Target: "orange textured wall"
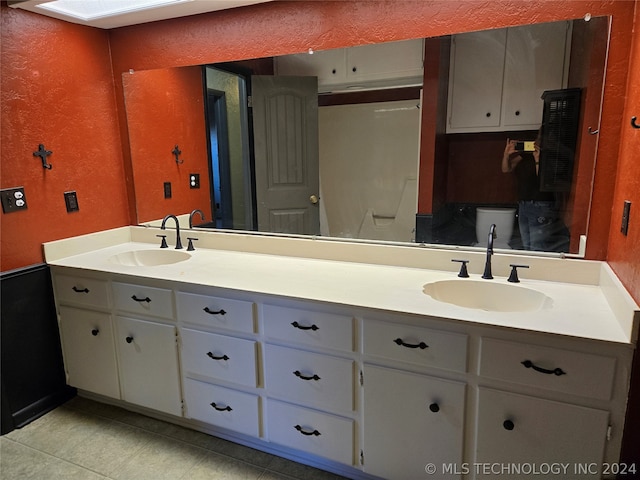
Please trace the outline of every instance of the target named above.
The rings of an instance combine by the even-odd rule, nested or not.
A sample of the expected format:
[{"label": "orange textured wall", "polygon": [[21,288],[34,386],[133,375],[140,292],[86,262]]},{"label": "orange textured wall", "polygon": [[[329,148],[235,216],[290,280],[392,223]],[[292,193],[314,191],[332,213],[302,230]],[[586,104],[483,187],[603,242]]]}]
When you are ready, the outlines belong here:
[{"label": "orange textured wall", "polygon": [[[640,148],[640,129],[631,127],[631,117],[637,117],[636,123],[640,126],[640,30],[640,6],[637,6],[635,14],[636,33],[634,37],[629,80],[627,86],[627,102],[621,118],[622,126],[622,133],[620,145],[618,178],[614,195],[609,242],[609,251],[607,259],[610,264],[637,302],[640,303]],[[631,201],[629,228],[627,237],[621,233],[621,222],[624,200]]]},{"label": "orange textured wall", "polygon": [[[205,132],[205,109],[204,105],[201,67],[192,67],[163,69],[148,71],[140,71],[124,74],[123,81],[126,92],[126,105],[129,136],[136,196],[139,200],[136,207],[138,222],[144,222],[162,218],[169,213],[180,214],[189,213],[194,207],[204,211],[207,221],[212,219],[207,147]],[[200,174],[200,189],[191,189],[190,174]],[[164,198],[164,182],[171,182],[172,195],[170,199]],[[177,144],[181,153],[178,157],[182,163],[178,163],[172,152]]]},{"label": "orange textured wall", "polygon": [[[0,270],[5,271],[43,262],[41,243],[48,241],[120,226],[128,223],[127,202],[107,32],[65,22],[7,7],[3,2],[1,9],[1,164],[0,186],[4,188],[24,186],[28,210],[0,214],[1,246]],[[32,154],[40,143],[53,152],[49,159],[53,169],[45,171],[39,159]],[[66,213],[64,191],[76,190],[80,211],[73,213]]]},{"label": "orange textured wall", "polygon": [[[2,215],[2,270],[41,262],[40,243],[49,240],[117,226],[136,220],[135,198],[124,108],[121,74],[131,69],[140,70],[209,63],[306,51],[310,47],[321,49],[522,24],[582,17],[586,14],[613,16],[611,46],[608,66],[589,231],[588,258],[606,259],[622,123],[620,117],[624,104],[635,2],[573,1],[483,1],[408,1],[290,2],[284,1],[122,28],[104,32],[2,7],[2,187],[26,186],[29,211]],[[32,152],[41,141],[54,152],[52,172],[31,167]],[[72,189],[79,191],[80,213],[66,214],[61,193]],[[114,83],[109,70],[109,47],[111,51]],[[614,262],[618,271],[624,262]],[[611,248],[619,248],[612,237]],[[115,82],[115,103],[112,88]]]},{"label": "orange textured wall", "polygon": [[[623,107],[635,2],[565,1],[561,0],[537,1],[459,1],[437,0],[428,2],[407,0],[402,2],[388,1],[350,1],[346,2],[302,1],[282,1],[165,21],[116,29],[110,33],[115,76],[131,68],[137,70],[210,63],[307,51],[311,47],[317,50],[368,43],[434,36],[466,31],[583,17],[588,13],[594,16],[609,15],[613,17],[610,55],[608,64],[602,122],[592,206],[588,235],[587,256],[592,259],[606,259],[620,132],[620,113]],[[125,168],[131,169],[126,145],[124,149]],[[121,87],[116,85],[120,97]]]}]

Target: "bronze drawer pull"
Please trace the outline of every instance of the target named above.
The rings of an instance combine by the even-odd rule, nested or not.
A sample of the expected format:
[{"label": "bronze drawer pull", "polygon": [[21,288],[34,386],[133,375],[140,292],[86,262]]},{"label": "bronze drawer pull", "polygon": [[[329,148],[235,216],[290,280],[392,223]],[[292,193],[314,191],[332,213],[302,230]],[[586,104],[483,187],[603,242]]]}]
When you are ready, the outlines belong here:
[{"label": "bronze drawer pull", "polygon": [[226,361],[229,360],[230,357],[229,357],[225,354],[221,356],[216,356],[211,352],[207,352],[206,356],[207,355],[210,358],[214,360],[222,360]]},{"label": "bronze drawer pull", "polygon": [[220,411],[232,411],[232,409],[231,407],[227,405],[226,407],[222,408],[223,407],[218,407],[216,403],[214,402],[213,402],[210,404],[215,410]]},{"label": "bronze drawer pull", "polygon": [[223,309],[217,310],[219,311],[214,311],[210,309],[208,308],[210,307],[205,307],[203,310],[207,313],[213,315],[225,315],[227,312]]},{"label": "bronze drawer pull", "polygon": [[314,429],[312,432],[306,431],[299,425],[295,425],[295,429],[302,434],[308,436],[320,436],[321,434],[319,431]]},{"label": "bronze drawer pull", "polygon": [[134,301],[139,302],[143,302],[150,303],[151,301],[152,300],[148,297],[143,298],[139,298],[135,295],[134,295],[131,297]]},{"label": "bronze drawer pull", "polygon": [[300,371],[297,370],[293,372],[294,375],[303,380],[309,381],[312,380],[317,381],[321,379],[317,374],[315,374],[312,376],[307,376],[303,375]]},{"label": "bronze drawer pull", "polygon": [[401,346],[408,348],[416,349],[417,348],[424,349],[428,348],[428,347],[427,343],[421,342],[418,344],[409,344],[404,342],[401,338],[398,338],[393,341],[398,345]]},{"label": "bronze drawer pull", "polygon": [[310,330],[314,331],[319,330],[319,326],[318,328],[315,324],[313,324],[310,326],[304,326],[300,325],[297,321],[295,321],[290,324],[294,327],[301,330]]},{"label": "bronze drawer pull", "polygon": [[560,376],[566,374],[561,368],[556,368],[551,370],[549,369],[545,369],[541,367],[537,366],[529,360],[525,360],[520,363],[526,368],[532,368],[536,371],[545,374],[555,374],[556,376]]}]

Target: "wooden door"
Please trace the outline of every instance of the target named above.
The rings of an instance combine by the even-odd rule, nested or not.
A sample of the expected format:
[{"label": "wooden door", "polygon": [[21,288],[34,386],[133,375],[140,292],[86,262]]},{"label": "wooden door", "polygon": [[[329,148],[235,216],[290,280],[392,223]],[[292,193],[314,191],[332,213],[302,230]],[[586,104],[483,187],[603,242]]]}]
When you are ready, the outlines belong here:
[{"label": "wooden door", "polygon": [[317,101],[317,77],[296,77],[252,76],[252,94],[257,212],[258,230],[280,233],[309,234],[319,234],[318,110]]}]

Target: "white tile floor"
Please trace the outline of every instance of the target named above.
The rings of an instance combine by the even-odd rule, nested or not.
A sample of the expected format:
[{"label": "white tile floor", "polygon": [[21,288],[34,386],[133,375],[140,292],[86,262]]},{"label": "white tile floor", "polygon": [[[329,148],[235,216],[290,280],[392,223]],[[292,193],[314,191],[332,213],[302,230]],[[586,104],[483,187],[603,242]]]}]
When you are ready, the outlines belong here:
[{"label": "white tile floor", "polygon": [[31,423],[0,438],[0,479],[5,480],[147,480],[279,480],[338,480],[344,478],[333,474],[312,468],[201,433],[124,410],[120,408],[77,397]]}]

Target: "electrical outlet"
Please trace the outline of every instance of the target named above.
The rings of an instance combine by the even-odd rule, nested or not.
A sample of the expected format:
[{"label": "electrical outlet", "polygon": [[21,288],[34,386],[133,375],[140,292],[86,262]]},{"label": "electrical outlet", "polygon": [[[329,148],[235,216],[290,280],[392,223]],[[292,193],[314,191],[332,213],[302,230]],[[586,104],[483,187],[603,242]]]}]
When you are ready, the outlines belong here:
[{"label": "electrical outlet", "polygon": [[64,193],[65,202],[66,206],[66,209],[68,213],[79,211],[79,207],[77,197],[76,191],[69,191]]},{"label": "electrical outlet", "polygon": [[624,202],[622,219],[621,231],[625,237],[628,233],[629,222],[630,210],[631,203],[630,201],[626,201]]},{"label": "electrical outlet", "polygon": [[172,193],[171,182],[164,182],[164,197],[165,199],[169,199],[172,197]]},{"label": "electrical outlet", "polygon": [[190,180],[190,188],[192,189],[196,189],[200,188],[200,174],[195,173],[191,173],[189,176]]},{"label": "electrical outlet", "polygon": [[24,187],[16,187],[7,189],[0,190],[0,196],[3,212],[8,213],[27,209],[26,197],[25,196]]}]

